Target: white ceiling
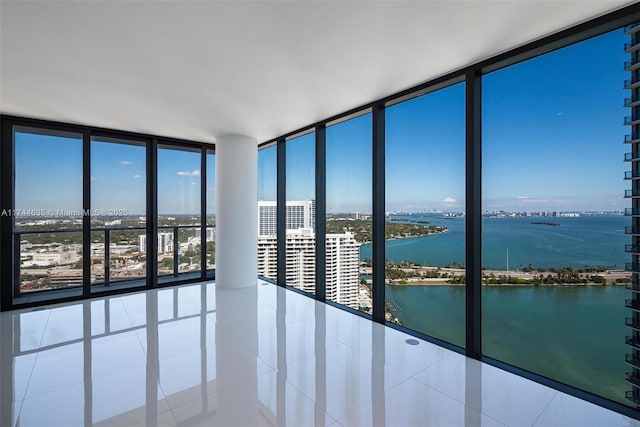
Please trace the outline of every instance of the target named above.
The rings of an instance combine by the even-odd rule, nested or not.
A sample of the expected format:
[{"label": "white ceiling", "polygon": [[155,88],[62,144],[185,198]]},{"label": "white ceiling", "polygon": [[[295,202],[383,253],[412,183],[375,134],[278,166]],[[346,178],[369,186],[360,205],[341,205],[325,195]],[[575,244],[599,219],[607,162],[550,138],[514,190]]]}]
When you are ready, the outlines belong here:
[{"label": "white ceiling", "polygon": [[266,140],[425,81],[634,2],[618,0],[602,1],[368,1],[198,1],[0,1],[0,113],[112,128],[213,143],[216,136],[234,132]]}]

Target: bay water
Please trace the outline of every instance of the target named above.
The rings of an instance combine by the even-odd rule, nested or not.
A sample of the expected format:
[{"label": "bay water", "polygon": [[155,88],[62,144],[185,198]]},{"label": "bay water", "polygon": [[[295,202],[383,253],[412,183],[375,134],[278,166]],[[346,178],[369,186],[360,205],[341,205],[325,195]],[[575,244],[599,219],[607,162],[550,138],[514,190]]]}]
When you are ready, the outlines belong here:
[{"label": "bay water", "polygon": [[[630,243],[630,237],[624,234],[624,227],[631,224],[629,218],[617,215],[600,215],[570,218],[560,217],[512,217],[501,218],[487,217],[483,218],[483,242],[482,265],[490,269],[507,269],[507,257],[509,262],[509,269],[515,269],[519,266],[550,267],[563,267],[582,268],[586,265],[607,267],[611,269],[623,269],[625,262],[630,262],[630,256],[624,252],[624,245]],[[393,240],[386,242],[386,257],[393,262],[410,261],[432,266],[444,266],[451,262],[464,263],[465,218],[461,217],[446,219],[440,217],[424,215],[405,215],[392,217],[392,221],[412,223],[420,221],[447,227],[448,231],[441,234],[414,238]],[[361,247],[361,258],[371,258],[371,244]],[[535,222],[553,222],[559,226],[532,224]]]},{"label": "bay water", "polygon": [[[630,387],[623,378],[630,368],[623,362],[629,350],[624,343],[625,336],[631,332],[623,323],[630,313],[624,306],[624,301],[631,293],[622,286],[484,286],[482,291],[483,301],[483,354],[601,396],[627,404],[624,394]],[[483,267],[506,270],[508,247],[510,270],[530,264],[536,267],[569,267],[600,266],[620,270],[631,257],[624,252],[624,244],[631,240],[624,232],[624,226],[629,224],[629,219],[622,216],[605,215],[569,218],[483,218]],[[386,286],[386,301],[393,313],[407,327],[458,345],[464,346],[465,298],[464,286]],[[431,216],[406,216],[395,220],[408,222],[423,221],[448,227],[448,232],[438,235],[388,241],[386,247],[386,257],[395,262],[406,260],[434,266],[444,266],[451,262],[464,263],[464,218],[441,219]],[[361,250],[361,258],[370,257],[370,245],[364,245]],[[531,223],[539,221],[555,222],[558,226]]]}]

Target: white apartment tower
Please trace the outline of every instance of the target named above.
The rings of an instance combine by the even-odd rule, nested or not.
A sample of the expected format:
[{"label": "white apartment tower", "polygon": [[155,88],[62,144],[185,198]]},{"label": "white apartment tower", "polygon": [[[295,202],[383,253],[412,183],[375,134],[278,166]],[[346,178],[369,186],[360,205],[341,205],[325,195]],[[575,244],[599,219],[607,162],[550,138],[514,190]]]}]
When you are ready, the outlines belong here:
[{"label": "white apartment tower", "polygon": [[351,233],[345,233],[343,234],[330,234],[326,236],[326,285],[327,299],[331,300],[356,309],[358,308],[359,282],[360,278],[359,273],[359,264],[360,244],[355,239]]},{"label": "white apartment tower", "polygon": [[[167,232],[161,232],[157,234],[158,250],[158,254],[165,253],[169,253],[173,251],[173,233]],[[138,235],[139,239],[139,250],[142,254],[147,252],[147,238],[146,234]]]},{"label": "white apartment tower", "polygon": [[[286,201],[286,230],[296,230],[304,228],[315,230],[315,200],[305,200],[301,201]],[[270,235],[275,235],[277,232],[277,223],[276,219],[277,213],[277,206],[276,201],[258,201],[258,232],[259,236]]]},{"label": "white apartment tower", "polygon": [[[315,292],[315,247],[316,243],[315,228],[315,200],[287,202],[286,268],[286,284],[310,293]],[[359,290],[359,245],[351,233],[326,235],[327,254],[326,265],[326,286],[327,298],[338,303],[357,309]],[[258,206],[258,274],[273,279],[277,278],[276,203],[271,201],[259,201]]]},{"label": "white apartment tower", "polygon": [[258,235],[260,236],[277,235],[277,203],[274,201],[258,201]]}]

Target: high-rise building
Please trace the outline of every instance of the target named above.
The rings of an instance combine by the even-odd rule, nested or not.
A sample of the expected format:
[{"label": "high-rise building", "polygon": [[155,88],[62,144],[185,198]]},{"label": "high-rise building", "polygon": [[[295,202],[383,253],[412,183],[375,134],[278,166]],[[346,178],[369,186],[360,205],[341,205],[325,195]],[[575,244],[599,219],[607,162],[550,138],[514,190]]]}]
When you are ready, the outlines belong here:
[{"label": "high-rise building", "polygon": [[257,255],[257,267],[258,275],[261,276],[272,279],[277,279],[277,236],[274,234],[270,235],[264,235],[258,236]]},{"label": "high-rise building", "polygon": [[139,235],[139,252],[142,253],[146,253],[147,251],[147,235],[145,234],[141,234],[143,235]]},{"label": "high-rise building", "polygon": [[[206,242],[214,242],[215,240],[215,228],[211,227],[207,227],[205,237],[206,235]],[[201,227],[200,229],[199,227],[195,229],[195,236],[197,239],[201,241]]]},{"label": "high-rise building", "polygon": [[627,357],[626,361],[632,367],[627,376],[627,381],[632,385],[632,390],[627,393],[627,398],[640,406],[640,23],[625,27],[625,31],[630,40],[624,45],[625,53],[630,53],[630,59],[624,65],[625,70],[630,71],[630,78],[626,80],[624,85],[626,89],[630,90],[631,96],[625,99],[624,105],[630,108],[631,114],[625,118],[624,123],[630,127],[630,133],[625,136],[625,142],[631,145],[631,152],[625,155],[625,160],[631,163],[631,171],[626,172],[625,179],[631,180],[632,188],[626,191],[625,196],[631,199],[631,207],[626,213],[632,217],[631,227],[627,227],[627,233],[631,235],[631,244],[626,247],[627,252],[631,252],[631,263],[627,265],[627,269],[632,271],[631,299],[627,301],[627,307],[631,308],[631,316],[627,321],[627,325],[631,327],[631,335],[625,340],[631,349],[631,353]]},{"label": "high-rise building", "polygon": [[[161,232],[157,234],[158,249],[158,253],[167,253],[173,251],[173,233],[167,232]],[[147,252],[147,235],[139,235],[139,250],[142,254]]]},{"label": "high-rise building", "polygon": [[[315,200],[304,200],[300,201],[286,201],[286,230],[294,230],[304,228],[315,230]],[[277,223],[276,221],[277,207],[276,201],[258,201],[258,234],[262,236],[265,235],[275,235],[277,232]]]},{"label": "high-rise building", "polygon": [[[287,201],[286,270],[286,284],[307,292],[315,292],[315,249],[316,245],[315,226],[315,200]],[[359,245],[351,233],[326,235],[327,256],[326,261],[326,294],[328,299],[353,308],[357,308],[359,288]],[[277,247],[276,226],[277,207],[275,201],[258,201],[258,274],[270,278],[277,278]]]},{"label": "high-rise building", "polygon": [[342,234],[330,234],[326,236],[326,297],[330,300],[354,308],[358,308],[359,285],[360,277],[359,273],[360,251],[360,244],[355,239],[351,233],[346,233]]},{"label": "high-rise building", "polygon": [[165,232],[161,232],[163,233],[158,233],[158,253],[167,253],[173,251],[173,233]]},{"label": "high-rise building", "polygon": [[[353,308],[357,308],[359,291],[359,252],[360,246],[350,232],[342,234],[327,234],[326,239],[327,254],[326,263],[326,294],[328,299]],[[286,247],[286,284],[307,292],[315,292],[315,251],[316,239],[314,233],[309,229],[287,230]],[[277,277],[277,239],[275,235],[265,235],[258,238],[258,274],[265,277],[273,278]]]},{"label": "high-rise building", "polygon": [[277,205],[276,201],[258,201],[258,236],[277,235]]}]

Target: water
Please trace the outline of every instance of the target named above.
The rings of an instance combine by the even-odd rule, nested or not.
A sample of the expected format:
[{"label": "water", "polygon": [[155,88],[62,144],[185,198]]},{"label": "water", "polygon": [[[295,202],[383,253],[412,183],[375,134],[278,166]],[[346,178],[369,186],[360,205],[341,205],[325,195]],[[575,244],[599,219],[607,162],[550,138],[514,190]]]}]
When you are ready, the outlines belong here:
[{"label": "water", "polygon": [[[565,267],[582,268],[586,265],[593,266],[603,266],[615,269],[622,269],[625,262],[630,262],[630,256],[624,252],[624,245],[630,243],[630,237],[624,234],[624,227],[630,224],[629,218],[622,216],[584,216],[575,218],[483,218],[483,266],[490,269],[507,269],[507,249],[509,256],[509,268],[513,269],[531,264],[535,267]],[[461,218],[444,219],[426,216],[396,216],[397,220],[410,222],[427,220],[432,224],[446,226],[449,230],[443,234],[407,239],[394,240],[386,242],[386,257],[393,262],[410,261],[433,266],[444,266],[451,262],[464,263],[465,219]],[[371,258],[371,244],[361,247],[361,259]],[[548,221],[560,224],[559,226],[537,225],[531,222]]]},{"label": "water", "polygon": [[[629,291],[620,286],[563,286],[513,287],[485,286],[483,290],[483,354],[628,405],[623,393],[631,388],[623,378],[630,368],[623,362],[628,351],[623,339],[630,331],[624,324],[624,318],[631,314],[624,306],[624,299],[629,297]],[[535,267],[566,267],[581,268],[587,265],[621,269],[631,258],[624,251],[624,245],[630,243],[630,238],[624,234],[624,227],[630,223],[628,218],[621,216],[587,216],[575,218],[483,218],[483,266],[492,269],[506,269],[508,247],[510,269],[531,264]],[[387,300],[393,312],[407,327],[458,345],[464,346],[465,291],[463,286],[386,286]],[[402,222],[424,221],[448,227],[449,231],[445,234],[386,242],[386,255],[392,262],[413,261],[424,265],[443,266],[451,262],[464,263],[464,218],[446,219],[424,216],[395,217]],[[362,245],[361,258],[371,257],[371,245]],[[547,221],[561,224],[557,226],[530,224],[537,221]]]},{"label": "water", "polygon": [[[620,286],[514,287],[485,286],[483,290],[483,353],[488,356],[620,402],[628,404],[623,394],[631,388],[623,378],[630,368],[623,362],[628,351],[623,339],[630,331],[624,324],[624,317],[630,315],[623,302],[629,291]],[[464,347],[464,286],[386,286],[387,301],[392,301],[393,312],[407,327]]]}]

